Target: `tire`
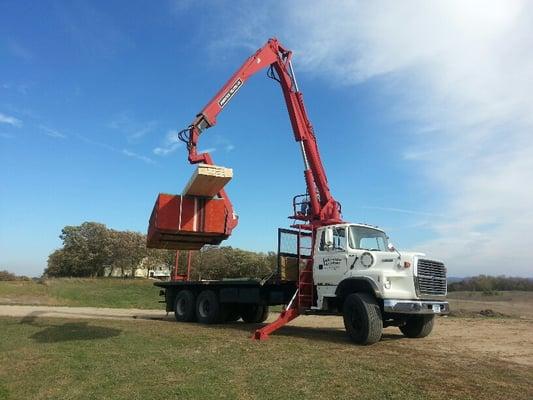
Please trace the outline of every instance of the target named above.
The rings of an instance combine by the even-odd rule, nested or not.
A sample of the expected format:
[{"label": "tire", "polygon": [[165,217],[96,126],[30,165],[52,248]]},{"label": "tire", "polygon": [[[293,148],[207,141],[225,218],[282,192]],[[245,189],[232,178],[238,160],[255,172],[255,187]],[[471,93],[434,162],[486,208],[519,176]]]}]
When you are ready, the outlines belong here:
[{"label": "tire", "polygon": [[424,315],[420,316],[414,316],[407,319],[405,325],[401,326],[400,330],[406,337],[411,338],[422,338],[428,336],[432,331],[434,326],[435,316],[433,315]]},{"label": "tire", "polygon": [[238,321],[241,317],[240,312],[238,305],[231,304],[233,305],[228,305],[228,309],[226,318],[226,322],[234,322]]},{"label": "tire", "polygon": [[179,322],[192,322],[196,320],[196,308],[195,297],[192,291],[188,290],[181,290],[177,295],[175,301],[174,307],[174,311],[175,319]]},{"label": "tire", "polygon": [[211,290],[203,290],[198,296],[196,302],[196,317],[198,322],[206,324],[216,324],[225,322],[227,314],[227,309],[224,305],[220,303],[217,294]]},{"label": "tire", "polygon": [[269,308],[267,305],[255,304],[241,304],[240,315],[245,323],[261,323],[265,321],[268,317],[269,313]]},{"label": "tire", "polygon": [[374,344],[381,339],[383,327],[383,322],[380,307],[376,300],[372,295],[365,293],[353,293],[346,298],[343,305],[343,318],[346,331],[351,341],[359,344],[366,345]]}]

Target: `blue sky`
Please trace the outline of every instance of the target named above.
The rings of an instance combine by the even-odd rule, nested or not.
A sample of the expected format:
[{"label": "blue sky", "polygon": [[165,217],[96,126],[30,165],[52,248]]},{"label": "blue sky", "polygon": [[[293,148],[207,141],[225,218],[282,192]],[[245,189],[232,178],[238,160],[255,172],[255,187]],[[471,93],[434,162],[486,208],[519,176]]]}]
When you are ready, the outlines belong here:
[{"label": "blue sky", "polygon": [[[179,193],[192,173],[184,148],[176,142],[176,131],[186,126],[246,57],[273,35],[294,51],[294,66],[315,130],[333,194],[342,203],[345,220],[370,223],[385,228],[398,248],[425,251],[448,262],[450,274],[462,276],[486,272],[532,276],[527,250],[508,254],[506,246],[518,240],[530,245],[533,217],[529,208],[533,196],[524,183],[532,176],[531,115],[531,72],[533,64],[525,33],[531,28],[531,7],[494,2],[480,16],[473,6],[466,10],[459,2],[433,9],[411,1],[401,8],[385,2],[379,6],[356,2],[341,3],[335,8],[323,3],[237,2],[178,1],[154,2],[17,1],[0,3],[0,268],[31,275],[41,274],[49,253],[61,245],[58,236],[63,226],[98,220],[111,228],[144,231],[158,192]],[[241,221],[227,245],[260,251],[274,250],[277,226],[287,226],[292,196],[305,191],[300,154],[295,143],[279,87],[262,72],[250,79],[218,119],[218,125],[201,137],[200,149],[212,149],[215,162],[234,169],[234,179],[227,188]],[[512,261],[505,271],[500,270],[502,256]],[[509,76],[504,86],[495,77]]]}]

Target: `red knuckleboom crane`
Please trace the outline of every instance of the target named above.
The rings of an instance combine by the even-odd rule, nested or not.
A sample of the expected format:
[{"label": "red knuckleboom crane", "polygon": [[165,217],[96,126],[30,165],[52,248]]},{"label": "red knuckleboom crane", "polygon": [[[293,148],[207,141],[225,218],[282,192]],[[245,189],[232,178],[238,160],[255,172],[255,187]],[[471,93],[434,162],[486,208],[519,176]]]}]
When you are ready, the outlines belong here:
[{"label": "red knuckleboom crane", "polygon": [[[261,70],[267,68],[267,75],[280,83],[290,119],[295,139],[300,145],[304,166],[304,176],[308,193],[294,197],[293,202],[294,214],[289,218],[299,221],[292,226],[300,230],[311,231],[311,237],[314,242],[314,230],[321,226],[341,223],[341,206],[332,196],[319,152],[315,134],[304,105],[303,96],[299,89],[291,62],[292,52],[284,47],[277,39],[272,38],[254,54],[245,61],[242,65],[207,104],[187,128],[179,132],[179,138],[187,144],[189,162],[193,164],[200,163],[213,165],[213,160],[209,153],[198,153],[197,146],[200,137],[205,130],[216,125],[217,117],[250,77]],[[300,268],[297,290],[291,300],[277,320],[256,331],[254,335],[254,339],[265,339],[271,333],[298,316],[302,311],[311,307],[313,303],[312,257],[304,261],[304,266]],[[227,211],[225,227],[225,233],[228,237],[237,224],[238,220],[234,213],[232,204],[226,192],[222,189],[218,195],[224,202]]]},{"label": "red knuckleboom crane", "polygon": [[[278,81],[281,87],[289,115],[295,139],[300,144],[304,165],[304,174],[307,190],[304,211],[296,211],[291,218],[301,221],[300,228],[310,230],[318,226],[333,224],[341,222],[340,204],[334,199],[330,191],[325,171],[321,160],[313,127],[307,116],[302,94],[299,90],[291,61],[292,52],[281,45],[277,39],[272,38],[252,56],[248,58],[212,99],[207,104],[187,128],[179,133],[180,139],[187,143],[189,161],[193,164],[199,163],[214,164],[209,153],[197,153],[197,147],[198,141],[202,133],[207,129],[216,125],[216,118],[233,97],[250,77],[264,68],[268,68],[268,76]],[[233,213],[233,208],[227,194],[222,190],[218,195],[225,200],[226,208],[231,211],[230,219],[227,224],[227,235],[237,224],[237,220]]]}]

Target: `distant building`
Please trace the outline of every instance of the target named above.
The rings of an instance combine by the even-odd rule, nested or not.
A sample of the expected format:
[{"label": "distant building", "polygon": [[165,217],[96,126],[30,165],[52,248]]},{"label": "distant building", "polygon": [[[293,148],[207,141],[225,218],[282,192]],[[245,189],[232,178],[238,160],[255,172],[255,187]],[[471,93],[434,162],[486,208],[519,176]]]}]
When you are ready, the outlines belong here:
[{"label": "distant building", "polygon": [[158,279],[165,280],[170,278],[171,274],[171,269],[166,265],[161,265],[154,268],[148,270],[148,277]]},{"label": "distant building", "polygon": [[166,280],[170,279],[171,272],[171,268],[166,264],[152,265],[146,265],[149,261],[146,256],[138,265],[138,266],[132,269],[124,269],[124,273],[121,268],[117,267],[106,267],[104,270],[104,277],[113,277],[120,278],[131,277],[133,272],[134,278],[150,278],[155,279]]}]

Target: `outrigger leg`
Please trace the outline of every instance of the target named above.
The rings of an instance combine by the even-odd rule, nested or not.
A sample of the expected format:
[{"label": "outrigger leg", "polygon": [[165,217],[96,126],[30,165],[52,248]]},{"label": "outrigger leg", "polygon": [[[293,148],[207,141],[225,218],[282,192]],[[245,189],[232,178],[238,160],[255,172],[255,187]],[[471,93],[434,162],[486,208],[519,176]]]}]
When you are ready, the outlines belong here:
[{"label": "outrigger leg", "polygon": [[298,308],[297,301],[298,290],[296,290],[294,295],[288,305],[286,309],[281,312],[278,318],[274,321],[261,328],[256,330],[253,335],[252,339],[257,340],[267,340],[269,337],[269,335],[282,327],[300,315]]}]

